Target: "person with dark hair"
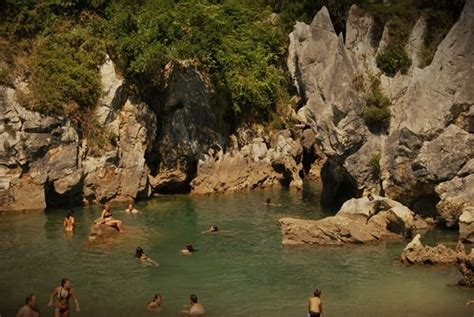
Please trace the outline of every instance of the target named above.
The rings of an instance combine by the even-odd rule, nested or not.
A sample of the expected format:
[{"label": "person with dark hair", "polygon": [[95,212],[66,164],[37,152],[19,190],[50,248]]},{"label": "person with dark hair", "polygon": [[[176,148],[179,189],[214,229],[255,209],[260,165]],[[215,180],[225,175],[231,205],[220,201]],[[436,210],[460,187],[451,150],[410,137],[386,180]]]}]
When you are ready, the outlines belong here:
[{"label": "person with dark hair", "polygon": [[40,312],[38,308],[38,300],[36,295],[32,293],[27,296],[25,300],[26,304],[20,308],[18,312],[17,313],[16,317],[38,317],[40,316]]},{"label": "person with dark hair", "polygon": [[120,232],[125,232],[122,221],[115,219],[113,219],[112,214],[110,210],[110,206],[106,203],[103,208],[99,222],[99,223],[114,227]]},{"label": "person with dark hair", "polygon": [[161,301],[162,297],[161,294],[155,294],[154,298],[147,306],[147,310],[153,312],[160,312],[161,310]]},{"label": "person with dark hair", "polygon": [[138,210],[134,208],[134,204],[132,202],[130,205],[129,203],[127,210],[126,208],[125,212],[131,214],[135,214],[139,212]]},{"label": "person with dark hair", "polygon": [[[48,305],[48,306],[54,306],[54,317],[69,317],[70,311],[69,302],[69,298],[72,297],[75,303],[77,313],[80,311],[79,302],[75,292],[72,286],[70,279],[64,277],[61,282],[61,287],[56,287],[50,295],[50,299]],[[53,298],[57,299],[53,305]]]},{"label": "person with dark hair", "polygon": [[141,260],[142,262],[152,264],[156,266],[159,266],[159,264],[144,253],[144,251],[141,247],[137,247],[136,250],[135,257]]},{"label": "person with dark hair", "polygon": [[190,294],[190,304],[191,306],[189,310],[181,310],[180,313],[185,315],[192,316],[201,316],[205,314],[205,309],[203,305],[199,303],[198,302],[198,298],[196,295],[192,294],[191,296]]},{"label": "person with dark hair", "polygon": [[308,312],[309,310],[308,316],[311,317],[323,317],[323,312],[321,298],[320,300],[321,295],[321,291],[320,289],[316,289],[313,294],[314,296],[309,298],[308,303]]},{"label": "person with dark hair", "polygon": [[66,216],[63,223],[63,228],[64,226],[65,231],[70,232],[71,232],[74,230],[75,222],[73,215],[72,209],[71,211],[70,209]]},{"label": "person with dark hair", "polygon": [[181,251],[181,255],[188,256],[188,255],[192,255],[192,253],[197,251],[199,250],[194,249],[192,245],[189,242],[185,244],[185,248],[182,250]]},{"label": "person with dark hair", "polygon": [[202,232],[202,234],[209,234],[207,233],[214,234],[219,232],[219,231],[218,227],[214,225],[211,225],[209,229]]},{"label": "person with dark hair", "polygon": [[267,198],[265,204],[266,206],[273,207],[279,207],[282,205],[280,204],[276,204],[272,203],[272,202],[271,198]]}]

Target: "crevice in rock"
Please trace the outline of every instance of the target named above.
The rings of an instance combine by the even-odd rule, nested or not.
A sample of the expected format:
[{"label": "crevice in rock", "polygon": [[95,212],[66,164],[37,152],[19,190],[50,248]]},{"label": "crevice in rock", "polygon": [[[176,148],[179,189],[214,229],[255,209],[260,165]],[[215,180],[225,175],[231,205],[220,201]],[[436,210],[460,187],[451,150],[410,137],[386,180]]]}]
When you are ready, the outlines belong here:
[{"label": "crevice in rock", "polygon": [[303,157],[302,159],[303,169],[300,173],[300,177],[304,179],[304,176],[309,174],[312,166],[314,162],[320,158],[317,154],[314,146],[309,149],[304,148],[303,151]]},{"label": "crevice in rock", "polygon": [[321,171],[321,178],[323,186],[321,197],[321,203],[322,207],[333,212],[339,210],[343,203],[348,200],[355,197],[360,197],[361,193],[358,189],[355,181],[342,165],[332,159],[328,159],[325,163]]}]

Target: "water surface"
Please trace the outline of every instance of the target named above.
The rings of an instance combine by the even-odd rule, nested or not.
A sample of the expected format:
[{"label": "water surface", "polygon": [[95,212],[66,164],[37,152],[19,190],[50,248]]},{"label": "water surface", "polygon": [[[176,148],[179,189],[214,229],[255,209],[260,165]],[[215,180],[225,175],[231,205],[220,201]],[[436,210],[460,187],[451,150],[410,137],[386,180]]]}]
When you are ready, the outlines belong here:
[{"label": "water surface", "polygon": [[[474,298],[473,290],[452,286],[461,277],[454,267],[408,267],[398,262],[398,257],[406,242],[395,242],[366,246],[299,248],[282,247],[278,219],[285,216],[318,219],[328,215],[319,207],[319,188],[306,183],[304,192],[294,193],[283,190],[271,190],[213,196],[165,196],[137,204],[140,214],[132,216],[120,212],[125,206],[113,207],[115,217],[124,221],[127,232],[106,244],[88,245],[86,241],[90,223],[100,215],[100,209],[91,207],[74,209],[77,227],[73,238],[66,237],[61,227],[66,210],[50,210],[44,213],[0,213],[0,316],[14,316],[27,294],[33,292],[39,295],[42,316],[51,315],[51,309],[46,306],[49,294],[64,276],[70,277],[79,296],[81,307],[81,313],[72,312],[72,316],[151,316],[144,308],[155,292],[163,295],[163,310],[160,316],[177,316],[176,311],[188,302],[189,294],[195,293],[208,310],[208,316],[276,316],[289,317],[306,316],[307,298],[317,286],[321,288],[326,316],[473,316],[474,307],[466,308],[464,302]],[[144,266],[133,257],[135,248],[140,245],[161,267]],[[455,241],[455,234],[439,231],[430,233],[429,241]],[[200,251],[189,257],[180,256],[179,251],[188,240]],[[212,224],[218,225],[223,232],[214,236],[200,234]],[[262,204],[269,196],[281,207],[267,207]]]}]

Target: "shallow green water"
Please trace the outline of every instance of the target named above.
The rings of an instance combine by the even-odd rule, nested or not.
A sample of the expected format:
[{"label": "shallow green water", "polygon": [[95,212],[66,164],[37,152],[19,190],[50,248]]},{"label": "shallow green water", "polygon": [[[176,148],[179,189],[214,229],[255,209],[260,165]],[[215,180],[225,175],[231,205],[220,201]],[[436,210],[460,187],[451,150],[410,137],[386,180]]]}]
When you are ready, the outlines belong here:
[{"label": "shallow green water", "polygon": [[[64,276],[70,277],[79,296],[81,307],[81,313],[73,312],[72,316],[149,316],[144,307],[156,291],[163,294],[163,310],[160,316],[176,316],[176,311],[188,303],[188,295],[195,292],[208,310],[208,316],[306,316],[306,300],[316,286],[322,288],[324,305],[327,316],[473,316],[474,308],[464,308],[464,302],[474,298],[473,290],[452,286],[460,277],[455,268],[409,267],[400,264],[397,259],[405,243],[387,243],[369,246],[360,246],[305,248],[282,248],[278,219],[287,215],[316,219],[326,216],[319,208],[319,189],[307,184],[302,194],[276,190],[203,197],[175,196],[161,197],[136,205],[143,213],[133,217],[124,213],[114,213],[115,217],[124,221],[127,232],[107,244],[91,245],[85,243],[90,224],[99,214],[99,208],[83,208],[75,210],[77,226],[74,236],[68,240],[61,228],[65,210],[54,210],[44,213],[0,214],[0,315],[13,316],[28,292],[39,294],[42,315],[51,315],[51,309],[46,307],[48,295]],[[161,267],[144,266],[133,257],[137,245],[142,246],[149,255],[160,263]],[[180,257],[179,251],[187,240],[200,250],[191,257]],[[436,231],[431,234],[430,240],[453,241],[453,234]],[[225,231],[216,236],[201,235],[213,223]],[[262,203],[269,196],[282,207],[266,207]],[[124,209],[117,206],[112,211]]]}]

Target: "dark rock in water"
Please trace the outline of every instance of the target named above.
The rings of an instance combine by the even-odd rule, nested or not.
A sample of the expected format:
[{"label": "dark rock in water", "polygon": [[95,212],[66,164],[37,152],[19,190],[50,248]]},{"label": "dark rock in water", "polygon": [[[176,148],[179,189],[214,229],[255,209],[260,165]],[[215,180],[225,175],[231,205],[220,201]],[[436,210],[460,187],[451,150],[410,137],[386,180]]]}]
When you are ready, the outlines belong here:
[{"label": "dark rock in water", "polygon": [[396,239],[411,234],[411,229],[413,225],[413,212],[406,207],[399,203],[390,199],[374,195],[372,201],[365,197],[358,199],[352,199],[346,202],[335,216],[316,221],[290,218],[284,218],[280,219],[282,235],[282,243],[286,245],[302,245],[306,244],[317,245],[340,245],[348,243],[362,243],[373,242],[385,239]]}]

